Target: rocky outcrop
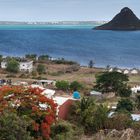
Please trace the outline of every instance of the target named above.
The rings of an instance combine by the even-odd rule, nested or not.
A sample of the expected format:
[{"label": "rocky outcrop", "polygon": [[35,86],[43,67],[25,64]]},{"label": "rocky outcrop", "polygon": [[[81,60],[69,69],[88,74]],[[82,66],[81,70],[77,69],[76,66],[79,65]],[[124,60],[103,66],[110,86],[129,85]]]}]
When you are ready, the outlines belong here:
[{"label": "rocky outcrop", "polygon": [[140,30],[140,21],[136,15],[134,14],[132,10],[127,7],[126,7],[122,9],[119,14],[118,14],[109,22],[103,25],[95,27],[94,29],[99,30]]}]

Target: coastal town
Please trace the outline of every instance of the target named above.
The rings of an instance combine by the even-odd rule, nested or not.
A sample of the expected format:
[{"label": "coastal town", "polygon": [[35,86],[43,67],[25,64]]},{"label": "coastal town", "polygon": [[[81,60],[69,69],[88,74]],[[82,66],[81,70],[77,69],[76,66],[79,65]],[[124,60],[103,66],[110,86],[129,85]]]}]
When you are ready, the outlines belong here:
[{"label": "coastal town", "polygon": [[1,0],[0,3],[0,140],[140,140],[140,54],[139,56],[140,48],[140,20],[138,16],[140,16],[140,1],[136,0],[119,0],[115,1],[111,0],[90,0],[86,1],[82,0],[26,0],[22,1],[16,0]]},{"label": "coastal town", "polygon": [[[1,57],[1,76],[0,83],[1,89],[0,93],[6,87],[18,88],[19,87],[29,89],[27,88],[37,89],[41,90],[40,94],[45,97],[54,101],[57,105],[56,112],[56,116],[57,120],[63,120],[68,121],[71,115],[71,111],[72,106],[78,102],[82,102],[86,98],[90,100],[93,99],[97,104],[101,104],[105,107],[106,106],[108,111],[106,112],[108,119],[112,119],[117,110],[120,103],[122,100],[122,103],[127,102],[125,106],[121,109],[126,109],[130,114],[133,122],[139,123],[140,119],[140,113],[134,106],[129,99],[130,98],[134,100],[139,97],[140,87],[139,76],[140,78],[140,70],[136,68],[130,69],[123,69],[115,67],[108,66],[105,68],[98,68],[94,67],[94,63],[90,61],[88,66],[84,67],[75,62],[62,59],[56,59],[52,58],[47,55],[38,56],[34,54],[28,54],[23,57]],[[101,81],[98,83],[99,78],[100,80],[100,75],[106,75],[107,79],[103,82],[110,80],[117,83],[114,86],[118,85],[118,87],[114,87],[115,89],[109,87],[104,87],[110,89],[105,89],[102,87],[100,87]],[[46,108],[46,104],[40,103],[39,102],[39,106],[44,109]],[[121,81],[122,79],[121,87],[119,87],[119,77]],[[127,106],[132,106],[130,109],[126,107],[128,102],[131,104]],[[4,96],[6,99],[10,96],[11,97],[14,93],[12,95]],[[114,80],[109,78],[114,77]],[[115,77],[117,78],[115,82]],[[97,75],[99,76],[97,79]]]}]

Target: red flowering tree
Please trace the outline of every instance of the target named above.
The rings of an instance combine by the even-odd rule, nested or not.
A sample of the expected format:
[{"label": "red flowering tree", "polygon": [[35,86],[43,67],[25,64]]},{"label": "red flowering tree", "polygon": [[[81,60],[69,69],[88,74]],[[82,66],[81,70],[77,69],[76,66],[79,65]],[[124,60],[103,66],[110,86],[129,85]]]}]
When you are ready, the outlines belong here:
[{"label": "red flowering tree", "polygon": [[4,86],[0,88],[0,112],[3,112],[3,110],[8,109],[9,109],[14,112],[16,112],[18,116],[24,116],[28,118],[28,119],[32,121],[32,126],[29,126],[28,129],[33,137],[38,140],[45,140],[49,139],[50,131],[50,126],[55,122],[56,118],[56,108],[57,106],[52,99],[50,99],[41,94],[42,92],[42,90],[38,88],[26,88],[19,86]]}]

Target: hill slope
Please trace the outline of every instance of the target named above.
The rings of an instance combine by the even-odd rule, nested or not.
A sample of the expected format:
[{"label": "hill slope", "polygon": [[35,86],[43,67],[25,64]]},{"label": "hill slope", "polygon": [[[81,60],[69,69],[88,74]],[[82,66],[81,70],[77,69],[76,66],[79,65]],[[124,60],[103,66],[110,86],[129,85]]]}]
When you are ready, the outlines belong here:
[{"label": "hill slope", "polygon": [[118,14],[109,22],[100,26],[95,27],[94,29],[101,30],[140,30],[140,21],[137,17],[133,12],[132,10],[127,7],[126,7],[122,9],[119,14]]}]

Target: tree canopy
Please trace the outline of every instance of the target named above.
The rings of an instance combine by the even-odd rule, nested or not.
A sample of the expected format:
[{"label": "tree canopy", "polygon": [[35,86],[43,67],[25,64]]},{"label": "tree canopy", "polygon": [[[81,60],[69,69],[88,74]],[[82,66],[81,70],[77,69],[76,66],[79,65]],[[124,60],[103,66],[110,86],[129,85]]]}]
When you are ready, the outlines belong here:
[{"label": "tree canopy", "polygon": [[113,92],[117,93],[119,89],[122,89],[120,88],[125,86],[128,81],[129,80],[127,75],[117,72],[113,71],[114,72],[105,72],[101,74],[96,77],[96,84],[95,88],[103,93]]},{"label": "tree canopy", "polygon": [[25,117],[32,122],[31,125],[28,126],[28,131],[30,132],[31,136],[35,138],[36,139],[41,139],[46,140],[49,138],[50,132],[50,126],[55,122],[56,116],[56,108],[57,106],[52,99],[50,99],[41,94],[43,90],[42,90],[38,88],[26,88],[19,86],[11,86],[13,87],[8,86],[4,86],[0,88],[0,113],[3,113],[4,110],[7,109],[11,111],[11,112],[15,112],[19,117]]},{"label": "tree canopy", "polygon": [[9,61],[8,59],[7,66],[6,70],[9,72],[17,73],[19,70],[19,62],[18,61],[14,59],[10,59]]},{"label": "tree canopy", "polygon": [[117,109],[115,110],[120,111],[124,111],[122,112],[126,111],[131,112],[133,110],[134,106],[133,102],[129,99],[122,99],[118,102],[117,107]]},{"label": "tree canopy", "polygon": [[45,74],[46,73],[46,69],[45,65],[41,64],[40,63],[37,67],[37,72],[40,74]]}]

